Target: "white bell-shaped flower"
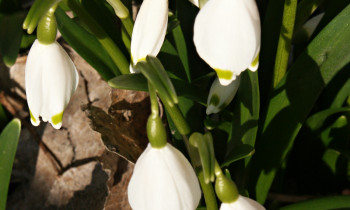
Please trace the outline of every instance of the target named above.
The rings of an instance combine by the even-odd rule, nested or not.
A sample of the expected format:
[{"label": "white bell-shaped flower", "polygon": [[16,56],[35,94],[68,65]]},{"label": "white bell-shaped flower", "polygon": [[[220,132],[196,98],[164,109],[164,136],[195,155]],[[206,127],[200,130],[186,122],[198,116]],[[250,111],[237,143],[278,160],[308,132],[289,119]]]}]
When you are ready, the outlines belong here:
[{"label": "white bell-shaped flower", "polygon": [[222,85],[228,85],[243,71],[248,68],[254,72],[258,67],[258,56],[260,49],[260,34],[261,34],[259,14],[255,0],[209,0],[199,12],[196,18],[194,26],[194,41],[197,51],[201,58],[209,64],[216,72]]},{"label": "white bell-shaped flower", "polygon": [[222,203],[220,209],[221,210],[265,210],[265,208],[260,204],[254,200],[250,199],[250,198],[239,195],[237,200],[234,201],[230,203]]},{"label": "white bell-shaped flower", "polygon": [[132,62],[130,66],[130,70],[133,74],[136,70],[132,67],[137,64],[137,62],[141,61],[145,59],[147,55],[151,55],[156,57],[160,50],[165,38],[167,28],[168,18],[168,0],[144,0],[141,6],[134,25],[131,41],[131,58]]},{"label": "white bell-shaped flower", "polygon": [[210,89],[210,90],[207,102],[208,105],[206,110],[206,114],[208,115],[213,113],[217,113],[219,112],[227,106],[228,106],[233,99],[236,94],[240,84],[240,76],[236,76],[238,77],[228,85],[227,86],[221,85],[218,78],[215,79]]},{"label": "white bell-shaped flower", "polygon": [[135,210],[180,210],[194,210],[199,203],[201,196],[201,192],[198,180],[192,167],[182,153],[168,143],[163,148],[153,148],[149,143],[146,149],[141,155],[137,161],[128,188],[128,197],[131,207]]},{"label": "white bell-shaped flower", "polygon": [[42,44],[36,39],[30,50],[27,60],[25,71],[25,83],[27,99],[30,112],[31,121],[33,125],[38,126],[40,123],[39,116],[41,116],[43,121],[49,121],[54,128],[58,129],[61,127],[62,123],[63,112],[73,94],[77,87],[79,79],[77,71],[72,61],[65,51],[56,41],[50,44]]}]

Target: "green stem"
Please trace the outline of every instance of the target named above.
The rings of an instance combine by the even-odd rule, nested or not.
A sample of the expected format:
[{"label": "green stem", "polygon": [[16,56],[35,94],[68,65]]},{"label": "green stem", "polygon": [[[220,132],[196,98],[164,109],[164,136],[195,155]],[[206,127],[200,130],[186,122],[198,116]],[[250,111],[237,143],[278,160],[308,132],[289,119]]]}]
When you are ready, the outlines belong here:
[{"label": "green stem", "polygon": [[213,187],[211,183],[206,184],[204,178],[203,172],[201,171],[197,173],[199,181],[201,185],[202,190],[204,195],[207,210],[218,210],[218,204],[217,206],[216,196]]},{"label": "green stem", "polygon": [[282,24],[281,28],[280,33],[277,51],[275,62],[274,71],[274,76],[273,87],[275,88],[280,81],[284,76],[286,74],[288,62],[289,54],[291,46],[291,40],[293,35],[294,25],[296,13],[297,4],[297,0],[285,0],[284,4],[284,8]]},{"label": "green stem", "polygon": [[68,2],[68,6],[83,20],[86,25],[95,36],[108,53],[113,61],[116,65],[119,68],[120,72],[116,69],[113,69],[115,75],[119,75],[120,73],[124,74],[129,74],[129,62],[119,48],[109,36],[102,28],[82,7],[77,1],[78,0],[69,0]]},{"label": "green stem", "polygon": [[132,37],[132,33],[134,24],[132,18],[129,16],[131,15],[127,16],[126,18],[121,18],[121,21],[129,36]]},{"label": "green stem", "polygon": [[[128,40],[124,40],[127,42],[126,46],[130,42],[132,34],[133,28],[134,23],[130,15],[129,11],[125,6],[120,0],[107,0],[108,3],[112,6],[115,11],[116,14],[120,19],[128,35]],[[128,46],[127,47],[128,49]],[[130,46],[129,47],[130,49]]]},{"label": "green stem", "polygon": [[148,82],[148,86],[149,94],[151,105],[151,113],[154,115],[159,115],[159,110],[158,101],[155,88],[149,83],[151,82]]},{"label": "green stem", "polygon": [[[168,103],[164,103],[164,106],[165,108],[168,112],[176,127],[181,135],[186,135],[190,133],[190,128],[181,112],[177,106],[178,105],[173,104],[171,105]],[[170,100],[169,98],[168,100]],[[162,100],[163,102],[163,99]]]}]

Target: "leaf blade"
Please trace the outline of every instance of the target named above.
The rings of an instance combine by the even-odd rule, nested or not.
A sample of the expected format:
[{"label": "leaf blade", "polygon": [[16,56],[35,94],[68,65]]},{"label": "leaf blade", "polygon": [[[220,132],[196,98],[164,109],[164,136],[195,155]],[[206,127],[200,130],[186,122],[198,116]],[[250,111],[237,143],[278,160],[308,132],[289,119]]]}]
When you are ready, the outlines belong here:
[{"label": "leaf blade", "polygon": [[6,207],[7,193],[9,185],[11,173],[16,151],[20,133],[20,128],[21,124],[18,119],[14,119],[8,124],[2,132],[0,136],[0,209],[5,209]]}]

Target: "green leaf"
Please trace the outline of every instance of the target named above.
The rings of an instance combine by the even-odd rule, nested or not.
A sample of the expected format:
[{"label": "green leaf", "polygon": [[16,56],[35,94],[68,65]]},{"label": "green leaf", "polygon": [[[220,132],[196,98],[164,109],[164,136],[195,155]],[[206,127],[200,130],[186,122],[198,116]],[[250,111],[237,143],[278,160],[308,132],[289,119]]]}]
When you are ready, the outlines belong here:
[{"label": "green leaf", "polygon": [[[142,91],[146,91],[148,90],[147,85],[147,79],[141,74],[129,74],[127,75],[122,75],[115,77],[112,79],[108,81],[108,83],[111,87],[116,88],[122,89]],[[181,96],[191,100],[193,100],[201,104],[205,104],[206,102],[206,93],[200,88],[196,86],[189,84],[186,82],[182,80],[175,79],[171,79],[172,84],[173,84],[178,96]]]},{"label": "green leaf", "polygon": [[346,209],[350,208],[350,196],[344,196],[333,196],[318,198],[290,205],[280,208],[280,210],[319,210],[340,209]]},{"label": "green leaf", "polygon": [[233,149],[230,153],[225,159],[225,160],[221,165],[221,167],[227,167],[232,163],[236,161],[240,160],[253,155],[255,151],[254,149],[255,148],[251,146],[246,144],[242,144],[233,148]]},{"label": "green leaf", "polygon": [[130,73],[129,68],[130,63],[129,61],[117,45],[112,39],[109,35],[99,23],[94,18],[91,13],[85,10],[83,6],[79,0],[68,0],[68,5],[72,10],[88,28],[96,37],[102,46],[108,53],[114,63],[118,68],[111,69],[116,76],[122,74],[120,73],[126,74]]},{"label": "green leaf", "polygon": [[21,123],[18,119],[14,119],[8,124],[2,132],[0,136],[0,209],[5,210],[8,190],[11,175],[12,167],[14,160],[18,142],[19,139]]},{"label": "green leaf", "polygon": [[300,28],[309,18],[318,7],[319,5],[323,3],[324,0],[303,0],[298,4],[297,9],[297,11],[295,19],[295,24],[294,29],[295,27],[295,32],[299,30],[300,30]]},{"label": "green leaf", "polygon": [[4,62],[7,67],[10,67],[15,63],[20,47],[22,35],[23,34],[22,25],[23,19],[24,21],[25,13],[23,12],[12,13],[14,14],[4,15],[0,15],[0,28],[3,30],[0,30],[0,52],[2,56]]},{"label": "green leaf", "polygon": [[131,90],[142,91],[148,91],[148,87],[147,80],[142,74],[129,74],[125,75],[122,75],[115,77],[112,79],[108,81],[109,86],[113,87],[114,88]]},{"label": "green leaf", "polygon": [[57,21],[58,28],[61,33],[63,37],[73,48],[76,51],[93,67],[96,69],[103,79],[107,80],[113,77],[112,69],[117,68],[110,58],[108,54],[95,37],[89,33],[82,27],[73,20],[68,17],[62,9],[58,7],[55,13]]},{"label": "green leaf", "polygon": [[268,4],[265,0],[265,4],[267,5],[266,13],[262,23],[261,38],[261,47],[259,63],[259,71],[265,73],[259,75],[259,82],[263,88],[261,90],[261,99],[262,105],[265,105],[266,100],[272,87],[273,70],[274,68],[275,58],[279,37],[282,21],[284,2],[283,0],[268,0]]},{"label": "green leaf", "polygon": [[291,40],[293,36],[294,28],[294,24],[297,6],[297,0],[285,0],[284,7],[282,23],[280,31],[279,39],[276,56],[275,58],[274,75],[274,80],[273,87],[277,87],[276,86],[284,76],[287,70],[289,55],[291,47]]},{"label": "green leaf", "polygon": [[158,54],[157,58],[162,61],[162,63],[165,69],[167,69],[168,74],[173,78],[181,79],[183,80],[187,80],[187,77],[181,60],[176,48],[174,46],[168,39],[166,39],[163,44],[159,54]]},{"label": "green leaf", "polygon": [[117,21],[118,19],[115,14],[114,11],[109,10],[104,3],[105,3],[105,1],[97,0],[81,0],[81,5],[101,27],[108,34],[118,46],[125,55],[129,52],[124,48],[123,47],[124,45],[121,38],[121,24]]},{"label": "green leaf", "polygon": [[340,152],[336,150],[332,149],[327,149],[323,155],[322,159],[323,161],[329,168],[332,172],[334,174],[336,174],[337,166],[337,161],[340,155]]},{"label": "green leaf", "polygon": [[330,116],[334,114],[346,112],[350,112],[350,108],[329,108],[331,109],[324,110],[317,113],[313,115],[307,119],[306,124],[311,130],[315,130],[320,129],[326,119]]},{"label": "green leaf", "polygon": [[189,64],[187,51],[187,47],[183,32],[180,24],[178,24],[172,31],[173,38],[174,38],[176,48],[180,59],[183,65],[185,72],[186,73],[188,82],[192,82],[191,81],[190,69]]},{"label": "green leaf", "polygon": [[255,189],[257,200],[262,203],[265,201],[266,197],[277,171],[286,157],[292,146],[295,138],[321,92],[324,88],[331,80],[350,60],[350,49],[346,44],[350,35],[350,4],[333,20],[319,34],[309,45],[306,50],[302,53],[276,88],[272,93],[266,112],[262,115],[260,122],[262,126],[259,132],[259,139],[253,159],[254,161],[252,166],[253,174],[256,176],[250,181],[251,187]]},{"label": "green leaf", "polygon": [[230,156],[233,151],[230,151],[238,144],[246,144],[250,145],[254,147],[258,128],[259,110],[260,99],[259,92],[258,73],[256,72],[246,71],[242,73],[240,86],[237,93],[233,106],[233,112],[234,114],[232,122],[231,131],[232,135],[228,142],[227,155]]}]

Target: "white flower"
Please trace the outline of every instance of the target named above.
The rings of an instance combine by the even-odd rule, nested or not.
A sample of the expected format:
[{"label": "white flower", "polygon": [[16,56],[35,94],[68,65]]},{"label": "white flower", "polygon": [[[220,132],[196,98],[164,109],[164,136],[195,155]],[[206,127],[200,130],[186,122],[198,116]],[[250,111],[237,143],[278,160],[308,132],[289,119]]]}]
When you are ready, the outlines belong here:
[{"label": "white flower", "polygon": [[265,209],[262,205],[255,201],[247,197],[246,197],[239,195],[238,199],[231,203],[222,203],[220,209],[221,210],[265,210]]},{"label": "white flower", "polygon": [[201,197],[201,193],[197,177],[191,165],[181,152],[169,144],[167,142],[166,146],[159,149],[153,148],[149,143],[146,149],[141,155],[137,161],[128,188],[128,197],[131,207],[135,210],[195,210]]},{"label": "white flower", "polygon": [[43,121],[49,121],[54,128],[58,129],[61,127],[62,123],[63,112],[68,103],[70,98],[77,88],[79,77],[76,69],[72,61],[64,50],[56,41],[51,44],[42,44],[36,39],[30,50],[27,60],[25,71],[25,82],[27,99],[31,117],[32,124],[36,126],[40,124],[39,116],[41,116]]},{"label": "white flower", "polygon": [[237,78],[227,86],[221,85],[218,78],[215,79],[211,87],[208,98],[207,102],[208,106],[206,110],[206,114],[208,115],[214,113],[218,113],[228,105],[230,104],[236,94],[237,91],[240,84],[240,76],[237,76]]},{"label": "white flower", "polygon": [[165,38],[167,26],[168,18],[168,0],[144,0],[137,16],[133,30],[131,41],[131,55],[132,63],[130,66],[130,72],[134,73],[133,65],[138,64],[136,63],[145,59],[147,55],[151,55],[156,57],[160,50]]},{"label": "white flower", "polygon": [[255,0],[209,0],[199,12],[196,18],[194,28],[194,41],[197,51],[201,58],[207,62],[216,72],[222,85],[227,85],[233,81],[241,72],[248,68],[254,72],[258,66],[258,56],[260,49],[260,20],[258,11]]}]

